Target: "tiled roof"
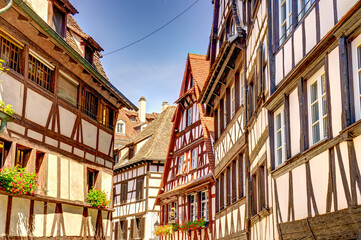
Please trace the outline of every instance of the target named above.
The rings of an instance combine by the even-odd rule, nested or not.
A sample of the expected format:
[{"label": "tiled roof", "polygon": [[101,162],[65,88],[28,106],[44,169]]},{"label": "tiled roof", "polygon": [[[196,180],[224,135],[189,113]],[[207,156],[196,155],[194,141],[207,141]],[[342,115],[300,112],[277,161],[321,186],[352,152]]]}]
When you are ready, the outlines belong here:
[{"label": "tiled roof", "polygon": [[66,42],[75,50],[81,55],[83,55],[83,53],[79,48],[72,34],[70,33],[72,32],[77,35],[85,41],[86,41],[97,50],[94,52],[93,61],[93,65],[97,70],[104,78],[108,79],[100,61],[101,55],[99,51],[103,50],[95,40],[88,35],[84,33],[76,21],[72,16],[68,14],[67,19],[67,21]]},{"label": "tiled roof", "polygon": [[210,67],[210,61],[206,60],[206,56],[204,55],[200,55],[189,53],[188,57],[190,62],[190,65],[193,76],[194,81],[196,81],[200,89],[203,89],[204,84],[208,76]]},{"label": "tiled roof", "polygon": [[139,134],[124,148],[136,144],[148,138],[146,142],[136,153],[132,159],[128,159],[127,153],[114,167],[114,169],[118,169],[138,162],[144,160],[150,160],[165,161],[168,151],[169,144],[172,131],[172,127],[173,123],[171,121],[175,111],[176,107],[170,106],[166,109],[151,123]]}]

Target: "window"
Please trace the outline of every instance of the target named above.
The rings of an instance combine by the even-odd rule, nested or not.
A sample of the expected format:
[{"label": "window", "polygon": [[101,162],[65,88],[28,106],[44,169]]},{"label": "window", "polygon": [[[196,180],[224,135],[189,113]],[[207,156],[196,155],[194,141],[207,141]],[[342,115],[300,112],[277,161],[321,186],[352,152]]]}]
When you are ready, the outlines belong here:
[{"label": "window", "polygon": [[193,195],[189,195],[190,211],[190,219],[188,220],[193,221],[197,220],[198,216],[197,218],[197,198],[196,194],[191,194]]},{"label": "window", "polygon": [[231,93],[231,117],[232,119],[235,114],[235,89],[234,84],[231,88],[230,95]]},{"label": "window", "polygon": [[207,221],[208,221],[208,193],[207,191],[203,191],[202,193],[201,191],[201,218],[202,218]]},{"label": "window", "polygon": [[85,45],[84,56],[85,59],[91,64],[93,64],[93,58],[94,52],[89,46]]},{"label": "window", "polygon": [[300,21],[304,15],[308,12],[309,9],[310,11],[311,6],[314,4],[315,0],[298,0],[298,21]]},{"label": "window", "polygon": [[140,178],[139,177],[136,181],[136,200],[142,200],[144,197],[144,177]]},{"label": "window", "polygon": [[191,106],[188,110],[187,108],[187,126],[190,126],[193,122],[192,123],[193,119],[193,113],[192,115],[193,111],[193,109]]},{"label": "window", "polygon": [[88,192],[91,188],[92,190],[95,186],[98,174],[98,171],[90,169],[88,169]]},{"label": "window", "polygon": [[134,157],[135,153],[135,148],[136,147],[133,146],[129,147],[129,149],[128,158],[131,159]]},{"label": "window", "polygon": [[352,43],[352,51],[353,67],[354,75],[353,80],[354,78],[354,88],[356,115],[356,120],[361,119],[361,35],[355,39]]},{"label": "window", "polygon": [[1,37],[1,59],[5,61],[4,62],[3,65],[10,68],[17,72],[21,71],[20,70],[20,48],[16,45],[11,42],[10,41],[3,37]]},{"label": "window", "polygon": [[241,198],[245,196],[246,190],[246,170],[245,161],[243,155],[244,154],[240,154],[238,160],[238,190],[239,198]]},{"label": "window", "polygon": [[239,77],[240,85],[239,83],[240,89],[240,105],[244,105],[245,101],[245,87],[244,74],[242,71],[239,75]]},{"label": "window", "polygon": [[114,111],[107,106],[101,102],[100,105],[100,110],[99,115],[100,113],[99,119],[99,123],[103,125],[103,126],[110,127],[108,128],[113,129],[113,123],[114,115]]},{"label": "window", "polygon": [[125,123],[121,120],[120,119],[117,123],[116,128],[116,132],[118,133],[125,134]]},{"label": "window", "polygon": [[119,224],[120,224],[119,227],[119,238],[117,239],[124,240],[126,239],[127,229],[127,223],[124,219],[123,221],[120,221]]},{"label": "window", "polygon": [[7,155],[9,152],[11,145],[11,143],[6,141],[0,140],[0,168],[2,168],[4,166]]},{"label": "window", "polygon": [[39,173],[41,167],[45,154],[45,153],[37,151],[36,155],[35,168],[36,173]]},{"label": "window", "polygon": [[124,182],[126,183],[121,183],[121,196],[120,200],[121,204],[123,204],[127,202],[128,185],[128,182]]},{"label": "window", "polygon": [[283,43],[292,30],[292,0],[279,0],[279,13],[280,35],[280,39],[279,40],[281,45]]},{"label": "window", "polygon": [[277,110],[274,115],[275,127],[275,155],[276,163],[275,165],[276,167],[280,165],[285,161],[286,157],[285,129],[284,116],[284,109],[282,108],[278,110]]},{"label": "window", "polygon": [[192,159],[191,166],[192,164],[192,169],[196,169],[198,164],[197,165],[198,161],[198,148],[197,146],[194,150],[193,148],[192,155]]},{"label": "window", "polygon": [[131,117],[130,119],[133,123],[134,122],[136,121],[135,118],[135,117]]},{"label": "window", "polygon": [[51,92],[53,92],[54,87],[53,86],[53,81],[54,83],[53,77],[53,73],[52,69],[51,69],[41,61],[36,58],[32,55],[29,55],[29,72],[28,76],[30,80],[31,80],[42,87],[43,88]]},{"label": "window", "polygon": [[178,174],[182,174],[183,172],[183,157],[184,159],[183,155],[181,156],[179,156],[178,161]]},{"label": "window", "polygon": [[65,101],[76,107],[77,107],[78,95],[78,89],[79,83],[71,78],[67,76],[64,74],[59,74],[58,85],[58,97]]},{"label": "window", "polygon": [[65,36],[64,32],[65,28],[65,13],[60,10],[55,6],[53,6],[53,14],[52,23],[52,27],[59,35],[63,37]]},{"label": "window", "polygon": [[189,88],[193,87],[194,85],[193,77],[191,74],[190,78],[189,82],[190,81],[189,85],[190,87]]},{"label": "window", "polygon": [[323,69],[322,69],[314,75],[310,80],[308,84],[309,100],[309,121],[310,143],[314,144],[327,137],[327,109],[326,94],[325,81],[325,77]]},{"label": "window", "polygon": [[29,157],[31,150],[21,146],[17,146],[16,153],[15,165],[17,165],[22,168],[26,167],[27,161]]},{"label": "window", "polygon": [[[232,163],[232,194],[231,201],[232,203],[236,201],[237,199],[237,180],[236,182],[237,176],[237,172],[236,174],[237,169],[237,165],[236,160],[233,160]],[[238,175],[238,178],[242,176]]]},{"label": "window", "polygon": [[94,119],[98,118],[97,117],[98,99],[95,95],[87,90],[88,89],[83,88],[82,95],[82,111],[89,116]]},{"label": "window", "polygon": [[136,238],[142,238],[142,228],[143,222],[141,218],[136,218],[136,222],[135,220],[136,226],[135,233]]}]

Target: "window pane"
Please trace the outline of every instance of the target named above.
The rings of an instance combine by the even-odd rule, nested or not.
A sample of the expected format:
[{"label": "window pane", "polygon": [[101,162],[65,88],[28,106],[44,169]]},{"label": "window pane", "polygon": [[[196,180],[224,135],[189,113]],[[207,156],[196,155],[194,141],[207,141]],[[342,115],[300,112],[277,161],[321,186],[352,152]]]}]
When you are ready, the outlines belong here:
[{"label": "window pane", "polygon": [[312,124],[318,121],[319,119],[319,110],[318,103],[317,103],[312,106],[311,107],[311,114]]},{"label": "window pane", "polygon": [[316,123],[313,127],[312,125],[312,135],[313,143],[317,143],[320,139],[320,127],[318,122],[317,125]]},{"label": "window pane", "polygon": [[325,76],[324,73],[321,77],[321,91],[322,95],[326,92],[326,88],[325,84],[326,84],[325,80]]},{"label": "window pane", "polygon": [[315,83],[311,85],[310,90],[311,88],[311,103],[312,103],[317,100],[318,94],[317,80]]},{"label": "window pane", "polygon": [[359,93],[361,96],[361,72],[360,70],[358,74],[359,82]]},{"label": "window pane", "polygon": [[286,18],[286,3],[283,3],[283,5],[281,5],[281,9],[280,14],[281,12],[281,25],[283,23]]},{"label": "window pane", "polygon": [[282,157],[283,159],[282,154],[282,148],[281,148],[277,150],[277,162],[279,166],[282,162]]},{"label": "window pane", "polygon": [[279,130],[281,127],[281,114],[278,114],[276,117],[276,130]]},{"label": "window pane", "polygon": [[280,131],[278,132],[277,133],[277,148],[282,146],[282,134],[281,133],[283,132]]},{"label": "window pane", "polygon": [[360,69],[361,67],[361,47],[360,45],[357,49],[358,63],[358,69]]},{"label": "window pane", "polygon": [[323,120],[323,137],[326,138],[327,136],[327,124],[328,126],[327,122],[327,118],[326,116]]},{"label": "window pane", "polygon": [[327,106],[326,97],[325,95],[322,99],[322,114],[324,117],[327,113]]}]

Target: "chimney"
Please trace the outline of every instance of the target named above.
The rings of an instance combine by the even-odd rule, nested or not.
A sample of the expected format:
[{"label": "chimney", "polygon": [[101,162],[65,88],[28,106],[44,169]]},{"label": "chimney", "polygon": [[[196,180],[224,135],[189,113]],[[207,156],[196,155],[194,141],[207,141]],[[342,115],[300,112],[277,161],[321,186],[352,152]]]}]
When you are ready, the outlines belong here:
[{"label": "chimney", "polygon": [[168,101],[167,103],[166,101],[162,103],[162,112],[169,106]]},{"label": "chimney", "polygon": [[146,121],[146,100],[144,96],[142,96],[141,98],[140,96],[139,102],[138,109],[139,107],[138,113],[138,117],[140,121],[141,123],[142,121],[142,123]]}]

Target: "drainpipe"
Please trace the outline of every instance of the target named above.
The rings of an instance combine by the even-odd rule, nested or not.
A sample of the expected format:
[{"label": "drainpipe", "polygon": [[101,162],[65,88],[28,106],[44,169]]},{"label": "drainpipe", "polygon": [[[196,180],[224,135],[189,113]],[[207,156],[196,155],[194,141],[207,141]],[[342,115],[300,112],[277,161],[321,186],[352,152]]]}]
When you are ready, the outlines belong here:
[{"label": "drainpipe", "polygon": [[11,8],[13,1],[11,0],[7,0],[6,6],[4,8],[0,9],[0,15],[4,14],[5,13]]}]

